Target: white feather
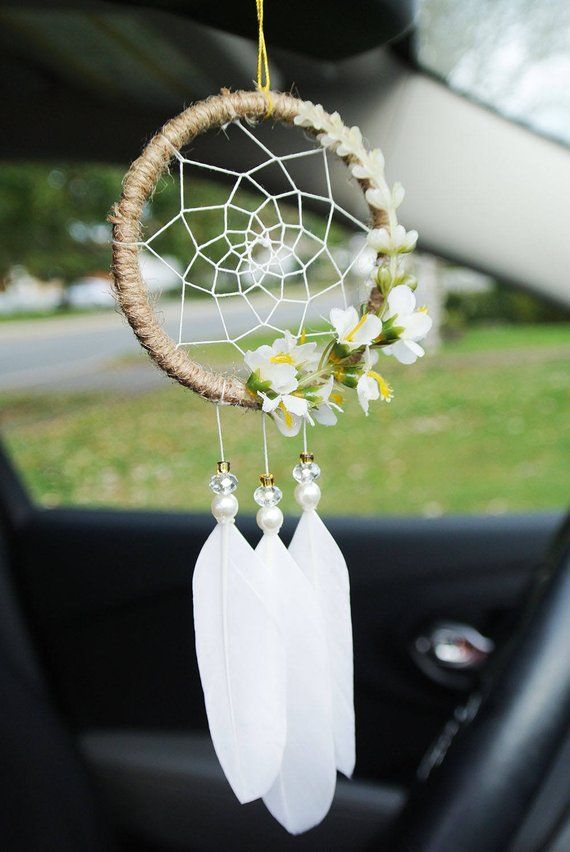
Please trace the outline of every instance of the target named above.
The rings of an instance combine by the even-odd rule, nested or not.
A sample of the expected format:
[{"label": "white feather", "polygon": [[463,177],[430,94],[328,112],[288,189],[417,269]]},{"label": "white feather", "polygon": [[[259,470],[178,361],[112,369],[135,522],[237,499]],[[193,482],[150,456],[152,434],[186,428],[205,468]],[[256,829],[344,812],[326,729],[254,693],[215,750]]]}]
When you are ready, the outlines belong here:
[{"label": "white feather", "polygon": [[353,774],[355,762],[355,723],[353,685],[353,653],[349,577],[345,560],[336,542],[315,510],[306,510],[302,514],[289,548],[290,553],[314,587],[324,620],[326,634],[332,698],[332,715],[337,769],[348,777]]},{"label": "white feather", "polygon": [[285,683],[285,655],[265,569],[253,550],[232,522],[218,524],[204,545],[196,563],[193,580],[194,621],[196,637],[196,649],[210,731],[218,759],[235,794],[241,803],[260,798],[272,785],[280,769],[286,736]]},{"label": "white feather", "polygon": [[272,788],[262,797],[271,814],[292,834],[298,834],[315,826],[325,817],[331,805],[336,784],[336,775],[325,635],[322,619],[313,588],[301,571],[278,536],[274,534],[263,536],[256,551],[260,556],[273,583],[276,598],[281,604],[281,628],[286,649],[287,739],[280,773]]}]

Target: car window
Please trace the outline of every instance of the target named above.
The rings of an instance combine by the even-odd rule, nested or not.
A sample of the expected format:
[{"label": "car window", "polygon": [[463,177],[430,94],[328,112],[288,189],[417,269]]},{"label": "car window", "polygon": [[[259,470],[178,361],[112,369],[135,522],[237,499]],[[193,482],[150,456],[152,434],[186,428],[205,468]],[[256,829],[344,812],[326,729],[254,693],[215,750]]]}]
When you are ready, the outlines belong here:
[{"label": "car window", "polygon": [[[0,183],[4,239],[0,257],[3,288],[0,297],[0,381],[2,436],[33,497],[44,506],[77,505],[207,510],[209,501],[208,479],[216,461],[213,406],[165,379],[140,349],[114,304],[110,288],[107,212],[120,190],[122,168],[71,164],[17,164],[3,169]],[[425,358],[408,368],[386,358],[383,370],[398,388],[393,403],[372,408],[367,419],[357,406],[347,406],[343,431],[323,427],[309,433],[310,446],[324,470],[323,510],[349,514],[391,514],[496,513],[560,507],[568,496],[564,462],[568,448],[565,414],[570,327],[562,309],[475,272],[420,253],[417,265],[419,302],[428,304],[435,323]],[[254,509],[247,495],[254,490],[262,464],[259,419],[241,410],[222,410],[228,453],[241,483],[242,505]],[[179,305],[178,279],[169,268],[149,255],[145,272],[155,291],[165,323],[177,320]],[[270,451],[275,475],[285,483],[301,449],[300,441],[270,433]],[[163,222],[177,204],[174,185],[164,182],[145,215]],[[221,349],[207,352],[211,362],[239,370],[240,360]],[[173,267],[182,264],[184,250],[175,234],[164,249]],[[200,190],[204,201],[218,199],[223,189],[205,180]],[[335,239],[340,252],[355,236],[339,229]],[[206,218],[201,227],[206,238],[214,224]],[[292,509],[291,489],[285,489],[285,506]]]},{"label": "car window", "polygon": [[565,0],[552,0],[546,3],[538,3],[533,0],[495,0],[478,3],[467,3],[456,0],[422,0],[418,5],[417,29],[415,35],[415,52],[419,64],[428,71],[444,79],[453,89],[496,110],[505,116],[528,126],[537,132],[566,144],[570,143],[570,10]]}]

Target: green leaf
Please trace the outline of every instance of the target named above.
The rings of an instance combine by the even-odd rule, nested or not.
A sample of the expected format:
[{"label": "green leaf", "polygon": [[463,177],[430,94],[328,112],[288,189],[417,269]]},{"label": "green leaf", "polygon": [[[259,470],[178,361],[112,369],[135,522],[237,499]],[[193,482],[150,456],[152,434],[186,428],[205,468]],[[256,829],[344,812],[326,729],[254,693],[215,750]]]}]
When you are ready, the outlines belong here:
[{"label": "green leaf", "polygon": [[389,266],[385,265],[379,267],[376,273],[375,279],[378,288],[385,297],[392,287],[392,278]]},{"label": "green leaf", "polygon": [[251,373],[246,382],[246,386],[254,395],[261,391],[265,393],[270,392],[271,386],[271,382],[266,380],[262,380],[258,371],[256,371]]},{"label": "green leaf", "polygon": [[347,387],[354,388],[357,386],[358,381],[362,374],[362,365],[352,365],[345,367],[339,367],[339,369],[335,371],[334,375],[337,382]]},{"label": "green leaf", "polygon": [[298,391],[294,392],[294,396],[301,396],[307,400],[312,406],[316,406],[322,403],[323,399],[322,392],[322,385],[305,386],[302,390],[302,394]]},{"label": "green leaf", "polygon": [[351,350],[348,346],[341,344],[337,342],[333,346],[330,354],[328,358],[334,362],[343,360],[349,355]]},{"label": "green leaf", "polygon": [[403,331],[403,327],[396,326],[395,323],[397,319],[397,314],[387,320],[383,321],[381,336],[380,340],[378,342],[379,345],[386,345],[397,340]]}]

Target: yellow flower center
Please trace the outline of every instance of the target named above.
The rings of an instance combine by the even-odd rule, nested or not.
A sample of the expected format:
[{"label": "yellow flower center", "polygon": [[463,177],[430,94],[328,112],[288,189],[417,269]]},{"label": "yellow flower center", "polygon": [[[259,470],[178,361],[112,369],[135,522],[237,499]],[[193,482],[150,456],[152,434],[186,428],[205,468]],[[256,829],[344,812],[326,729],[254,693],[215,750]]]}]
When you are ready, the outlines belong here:
[{"label": "yellow flower center", "polygon": [[367,375],[376,381],[378,385],[380,392],[381,400],[389,402],[393,397],[393,390],[389,384],[385,380],[382,376],[375,371],[370,370]]},{"label": "yellow flower center", "polygon": [[342,405],[343,401],[343,397],[342,393],[334,392],[330,394],[329,399],[333,402],[338,405]]},{"label": "yellow flower center", "polygon": [[344,339],[348,342],[352,342],[355,335],[364,324],[366,322],[367,316],[365,313],[360,319],[354,328],[346,335]]},{"label": "yellow flower center", "polygon": [[306,331],[305,327],[303,327],[301,333],[299,341],[301,345],[305,343],[306,341]]},{"label": "yellow flower center", "polygon": [[289,364],[294,365],[294,361],[290,353],[281,352],[273,356],[269,359],[270,363],[277,364]]},{"label": "yellow flower center", "polygon": [[418,311],[424,313],[428,314],[428,309],[427,305],[423,305],[418,308]]},{"label": "yellow flower center", "polygon": [[288,428],[292,427],[294,423],[293,418],[291,414],[287,409],[282,400],[278,407],[283,411],[285,424]]}]

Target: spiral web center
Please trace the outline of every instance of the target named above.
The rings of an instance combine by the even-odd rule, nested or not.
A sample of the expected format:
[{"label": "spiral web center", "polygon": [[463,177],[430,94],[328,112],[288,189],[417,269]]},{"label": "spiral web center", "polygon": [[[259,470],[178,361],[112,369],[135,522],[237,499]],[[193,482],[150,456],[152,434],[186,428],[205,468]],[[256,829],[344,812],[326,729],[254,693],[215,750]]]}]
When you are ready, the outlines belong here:
[{"label": "spiral web center", "polygon": [[[178,164],[180,203],[179,212],[152,236],[138,244],[165,264],[181,281],[181,302],[177,344],[182,347],[219,343],[231,344],[242,353],[247,349],[250,335],[269,329],[280,335],[287,329],[297,336],[304,332],[308,338],[328,333],[311,329],[310,325],[333,306],[347,307],[347,279],[355,270],[365,245],[364,238],[354,252],[335,245],[330,236],[336,222],[365,234],[369,227],[337,203],[334,197],[327,151],[319,146],[301,152],[279,156],[273,153],[239,120],[230,125],[256,145],[261,161],[250,169],[240,172],[187,158],[173,148]],[[189,168],[233,181],[226,201],[221,204],[192,206],[192,183],[188,174]],[[183,270],[176,269],[160,251],[160,238],[172,227],[183,228],[188,238],[188,256]],[[304,158],[313,158],[312,168],[320,165],[324,177],[322,194],[307,192],[298,186],[292,175],[293,165]],[[215,305],[216,332],[202,331],[199,322],[192,325],[193,306],[198,304],[198,297],[212,299]],[[218,217],[217,234],[201,242],[192,223],[202,214]],[[276,195],[267,188],[267,172],[272,169],[275,184],[275,169],[285,189]],[[240,329],[232,328],[232,319],[240,316]],[[317,206],[321,216],[311,212]]]}]

